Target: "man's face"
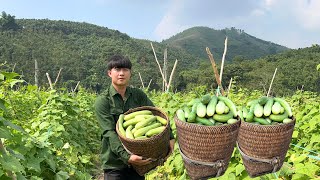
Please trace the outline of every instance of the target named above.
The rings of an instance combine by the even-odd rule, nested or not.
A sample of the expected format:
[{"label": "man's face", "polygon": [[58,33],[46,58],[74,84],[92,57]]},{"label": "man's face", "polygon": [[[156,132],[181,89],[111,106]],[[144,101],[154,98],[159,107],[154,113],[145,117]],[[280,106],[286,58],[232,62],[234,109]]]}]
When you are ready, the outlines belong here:
[{"label": "man's face", "polygon": [[110,78],[111,76],[112,83],[113,85],[118,86],[127,86],[129,82],[131,75],[131,70],[127,68],[112,68],[112,69],[108,71],[108,74]]}]

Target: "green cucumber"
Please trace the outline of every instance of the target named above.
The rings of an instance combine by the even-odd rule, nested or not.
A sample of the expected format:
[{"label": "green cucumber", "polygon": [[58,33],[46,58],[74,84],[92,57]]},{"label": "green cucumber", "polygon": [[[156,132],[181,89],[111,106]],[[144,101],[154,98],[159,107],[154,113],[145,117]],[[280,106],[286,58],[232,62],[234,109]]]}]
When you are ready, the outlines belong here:
[{"label": "green cucumber", "polygon": [[185,118],[189,118],[188,117],[190,113],[190,110],[188,106],[184,106],[183,111],[184,109],[185,117]]},{"label": "green cucumber", "polygon": [[293,121],[293,120],[289,118],[285,118],[283,121],[283,123],[287,124]]},{"label": "green cucumber", "polygon": [[216,106],[216,113],[219,114],[223,114],[226,106],[224,102],[225,101],[218,101],[217,105]]},{"label": "green cucumber", "polygon": [[253,119],[254,121],[259,123],[263,125],[269,125],[272,123],[270,123],[266,120],[264,118],[254,117]]},{"label": "green cucumber", "polygon": [[272,106],[272,113],[277,115],[278,114],[280,113],[281,109],[281,104],[278,102],[274,102],[274,104]]},{"label": "green cucumber", "polygon": [[134,137],[131,131],[133,129],[133,125],[130,125],[126,130],[126,137],[132,139],[134,139]]},{"label": "green cucumber", "polygon": [[235,118],[237,115],[237,110],[235,105],[229,98],[222,96],[218,96],[218,99],[224,101],[224,102],[228,107],[232,113]]},{"label": "green cucumber", "polygon": [[221,122],[227,122],[228,120],[233,118],[233,112],[231,111],[230,110],[228,114],[217,114],[213,115],[213,119],[216,121]]},{"label": "green cucumber", "polygon": [[191,107],[196,103],[200,102],[201,100],[198,98],[194,98],[196,99],[193,99],[187,103],[187,106]]},{"label": "green cucumber", "polygon": [[263,109],[264,111],[262,104],[261,106],[258,102],[256,105],[255,103],[254,110],[254,115],[257,117],[262,117],[263,115]]},{"label": "green cucumber", "polygon": [[154,123],[152,124],[147,126],[136,130],[134,133],[134,137],[137,138],[137,137],[145,135],[145,133],[152,129],[156,128],[161,126],[161,123]]},{"label": "green cucumber", "polygon": [[255,104],[258,103],[259,100],[257,99],[253,99],[255,100],[252,100],[247,103],[247,107],[250,107]]},{"label": "green cucumber", "polygon": [[268,117],[273,121],[279,122],[283,122],[284,119],[288,118],[288,114],[286,111],[282,114],[277,114],[279,115],[272,114]]},{"label": "green cucumber", "polygon": [[156,116],[154,116],[152,117],[147,119],[143,121],[138,122],[135,126],[136,129],[138,129],[142,128],[155,121],[157,121],[157,120]]},{"label": "green cucumber", "polygon": [[254,108],[256,104],[252,104],[252,106],[251,106],[249,111],[246,117],[246,122],[252,122],[253,121],[254,113]]},{"label": "green cucumber", "polygon": [[143,110],[139,111],[136,111],[131,113],[124,116],[124,120],[126,121],[127,120],[132,119],[137,115],[152,115],[152,112],[149,110]]},{"label": "green cucumber", "polygon": [[196,102],[194,105],[193,103],[192,110],[190,111],[195,112],[197,111],[197,107],[200,102]]},{"label": "green cucumber", "polygon": [[227,124],[233,124],[237,122],[239,120],[235,119],[231,118],[233,119],[229,119],[227,122]]},{"label": "green cucumber", "polygon": [[258,99],[258,103],[262,106],[264,106],[267,102],[269,98],[266,96],[262,96],[262,97]]},{"label": "green cucumber", "polygon": [[143,136],[139,136],[134,139],[138,140],[147,139],[149,137]]},{"label": "green cucumber", "polygon": [[272,106],[274,102],[273,98],[269,98],[265,105],[264,104],[264,108],[263,112],[264,116],[270,116],[270,115],[272,111]]},{"label": "green cucumber", "polygon": [[207,95],[203,95],[201,98],[201,103],[205,105],[206,105],[210,102],[211,98],[211,95],[209,94],[205,94]]},{"label": "green cucumber", "polygon": [[242,108],[242,112],[243,118],[246,118],[248,113],[248,109],[244,106]]},{"label": "green cucumber", "polygon": [[280,103],[282,106],[282,108],[283,106],[286,112],[287,112],[289,117],[292,117],[293,114],[290,106],[284,99],[278,98],[274,98],[275,101]]},{"label": "green cucumber", "polygon": [[197,115],[196,112],[191,111],[187,120],[187,122],[191,122],[189,123],[194,122],[197,120],[195,120]]},{"label": "green cucumber", "polygon": [[209,116],[209,117],[214,115],[216,110],[216,107],[218,100],[217,96],[212,96],[212,97],[208,105],[207,106],[207,116]]},{"label": "green cucumber", "polygon": [[135,125],[141,121],[142,121],[146,120],[144,118],[138,119],[139,118],[134,118],[129,120],[128,120],[123,123],[123,127],[126,128],[131,125]]},{"label": "green cucumber", "polygon": [[168,121],[165,119],[159,116],[156,116],[157,121],[159,121],[162,125],[166,125]]},{"label": "green cucumber", "polygon": [[201,103],[198,103],[197,107],[197,111],[196,112],[197,116],[201,117],[205,117],[206,115],[206,105],[200,102]]},{"label": "green cucumber", "polygon": [[118,120],[118,128],[120,133],[124,136],[126,135],[125,131],[123,126],[124,114],[120,114]]},{"label": "green cucumber", "polygon": [[185,115],[184,111],[182,109],[178,109],[176,112],[177,118],[182,121],[186,122]]},{"label": "green cucumber", "polygon": [[162,126],[155,128],[148,131],[147,131],[145,135],[148,137],[149,137],[159,134],[165,130],[163,129],[167,128],[165,126]]},{"label": "green cucumber", "polygon": [[205,118],[199,117],[197,115],[196,120],[196,122],[199,122],[203,124],[203,125],[210,126],[214,125],[212,122]]}]

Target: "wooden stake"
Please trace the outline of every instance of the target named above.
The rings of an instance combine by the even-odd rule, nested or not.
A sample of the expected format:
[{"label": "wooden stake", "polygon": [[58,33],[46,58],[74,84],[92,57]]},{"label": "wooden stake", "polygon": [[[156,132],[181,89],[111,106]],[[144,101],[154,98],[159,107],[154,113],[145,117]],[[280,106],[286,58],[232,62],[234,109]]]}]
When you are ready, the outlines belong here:
[{"label": "wooden stake", "polygon": [[166,89],[166,92],[168,92],[170,87],[173,75],[174,71],[175,71],[178,60],[176,58],[175,64],[174,65],[170,76],[168,85]]},{"label": "wooden stake", "polygon": [[226,36],[225,42],[224,53],[223,54],[221,66],[220,75],[220,81],[222,81],[223,70],[224,66],[225,57],[227,50],[227,39],[228,39]]},{"label": "wooden stake", "polygon": [[216,82],[217,80],[217,83],[221,90],[221,93],[224,97],[224,90],[221,84],[221,82],[219,74],[217,69],[216,64],[214,60],[213,56],[210,51],[208,47],[206,47],[206,50],[212,65],[214,71]]},{"label": "wooden stake", "polygon": [[232,82],[232,77],[231,77],[228,88],[228,92],[227,90],[228,93],[226,94],[230,95],[229,94],[231,88]]},{"label": "wooden stake", "polygon": [[16,65],[16,63],[15,63],[12,69],[12,72],[14,72]]},{"label": "wooden stake", "polygon": [[62,68],[61,67],[56,78],[54,84],[56,84],[59,78]]},{"label": "wooden stake", "polygon": [[158,65],[159,69],[160,72],[164,82],[166,83],[164,83],[166,87],[167,85],[167,83],[164,77],[164,75],[160,65],[157,58],[154,48],[152,44],[152,42],[150,42],[153,52],[154,53],[155,59]]},{"label": "wooden stake", "polygon": [[[163,85],[165,85],[165,82],[167,82],[167,47],[164,51],[164,62],[163,69],[164,77],[165,81],[163,81]],[[168,90],[166,88],[167,86],[163,86],[165,87],[164,91]]]},{"label": "wooden stake", "polygon": [[142,84],[143,90],[145,88],[144,85],[144,83],[140,74],[140,72],[137,74],[139,74],[140,80]]},{"label": "wooden stake", "polygon": [[72,92],[74,93],[78,87],[80,82],[79,80]]},{"label": "wooden stake", "polygon": [[47,78],[50,86],[51,90],[53,90],[53,86],[51,80],[51,79],[48,73],[46,73]]},{"label": "wooden stake", "polygon": [[152,81],[152,79],[150,79],[149,84],[148,84],[147,88],[148,90]]},{"label": "wooden stake", "polygon": [[273,82],[274,79],[277,71],[277,68],[276,68],[272,78],[272,81],[271,81],[267,95],[267,97],[268,97],[271,90],[271,89]]}]

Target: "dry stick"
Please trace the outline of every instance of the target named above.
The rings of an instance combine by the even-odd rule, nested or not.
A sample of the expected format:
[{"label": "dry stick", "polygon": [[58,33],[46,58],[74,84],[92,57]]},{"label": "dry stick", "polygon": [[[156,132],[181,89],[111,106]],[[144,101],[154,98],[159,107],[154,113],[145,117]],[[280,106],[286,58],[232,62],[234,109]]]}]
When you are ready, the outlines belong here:
[{"label": "dry stick", "polygon": [[78,87],[80,82],[79,80],[76,86],[73,90],[72,92],[74,93]]},{"label": "dry stick", "polygon": [[152,80],[151,78],[147,87],[148,90],[149,88],[149,87],[152,81]]},{"label": "dry stick", "polygon": [[54,84],[56,84],[59,78],[62,68],[61,67],[56,78]]},{"label": "dry stick", "polygon": [[272,81],[271,81],[267,95],[268,98],[273,82],[273,81],[275,77],[277,70],[277,68],[276,68],[272,78]]},{"label": "dry stick", "polygon": [[140,80],[142,84],[143,90],[145,88],[144,85],[142,78],[140,74],[140,72],[137,74],[139,74]]},{"label": "dry stick", "polygon": [[217,83],[221,90],[221,93],[224,97],[224,90],[221,84],[221,82],[218,71],[216,65],[215,61],[214,60],[213,56],[210,51],[208,47],[206,47],[206,50],[212,65],[214,71],[216,82],[217,80]]},{"label": "dry stick", "polygon": [[[164,52],[164,62],[163,69],[164,77],[165,81],[163,81],[163,87],[166,87],[164,83],[167,81],[167,47]],[[166,89],[163,90],[166,91]]]},{"label": "dry stick", "polygon": [[228,96],[231,88],[232,81],[232,77],[231,77],[228,88],[227,94]]},{"label": "dry stick", "polygon": [[222,81],[223,69],[224,65],[225,57],[227,50],[227,42],[228,38],[226,36],[225,42],[224,53],[223,54],[221,66],[220,75],[220,81]]},{"label": "dry stick", "polygon": [[173,75],[176,68],[176,67],[178,60],[176,59],[175,63],[172,70],[169,80],[168,87],[167,85],[167,90],[166,91],[168,92],[170,87]]},{"label": "dry stick", "polygon": [[150,42],[152,48],[155,58],[156,61],[158,65],[159,69],[160,72],[165,83],[166,86],[167,84],[167,83],[164,77],[164,75],[162,71],[161,67],[158,61],[154,48],[152,44],[152,42]]},{"label": "dry stick", "polygon": [[48,73],[46,73],[46,75],[48,79],[51,90],[53,90],[53,86],[51,80],[51,79]]},{"label": "dry stick", "polygon": [[12,71],[13,73],[16,66],[16,63],[15,63],[12,69]]}]

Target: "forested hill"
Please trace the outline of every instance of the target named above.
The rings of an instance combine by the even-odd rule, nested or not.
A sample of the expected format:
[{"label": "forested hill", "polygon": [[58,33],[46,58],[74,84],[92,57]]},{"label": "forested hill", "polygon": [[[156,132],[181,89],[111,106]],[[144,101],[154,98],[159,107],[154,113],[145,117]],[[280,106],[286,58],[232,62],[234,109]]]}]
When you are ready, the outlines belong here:
[{"label": "forested hill", "polygon": [[221,30],[217,30],[207,27],[193,27],[175,35],[168,39],[162,42],[168,45],[186,50],[188,53],[196,55],[201,58],[207,58],[207,55],[205,49],[207,47],[214,51],[214,55],[217,60],[221,59],[224,49],[224,45],[225,37],[228,36],[228,50],[226,55],[226,59],[231,60],[237,56],[243,56],[244,58],[253,59],[261,57],[272,54],[274,54],[288,50],[288,48],[271,42],[262,40],[246,33],[242,30],[234,28],[226,28]]},{"label": "forested hill", "polygon": [[[141,87],[140,74],[145,87],[151,82],[150,88],[159,90],[162,86],[162,78],[151,47],[149,40],[136,39],[118,31],[87,23],[65,21],[26,19],[0,19],[0,70],[14,71],[22,75],[26,83],[35,84],[35,59],[38,63],[39,85],[48,89],[48,81],[46,76],[48,72],[53,82],[62,67],[61,74],[56,86],[74,88],[79,80],[82,87],[93,88],[99,87],[105,89],[110,82],[105,73],[105,60],[114,54],[122,54],[129,57],[134,65],[132,81],[132,85]],[[279,78],[282,82],[276,81],[275,85],[280,92],[290,92],[303,85],[306,90],[319,91],[319,74],[316,70],[315,64],[320,64],[320,50],[319,45],[313,47],[297,50],[289,50],[280,54],[261,57],[261,53],[254,55],[260,58],[255,60],[234,53],[233,63],[227,60],[223,75],[223,84],[227,85],[231,77],[237,80],[235,85],[250,88],[266,88],[275,67],[280,64]],[[208,57],[199,58],[201,54],[188,53],[187,49],[182,49],[169,44],[165,41],[161,43],[152,42],[161,65],[163,65],[164,49],[168,48],[168,76],[170,75],[174,62],[178,60],[177,68],[173,76],[172,87],[174,91],[188,90],[194,87],[204,85],[209,88],[216,87],[212,68]],[[241,41],[234,41],[232,35],[227,35],[229,39],[227,57],[232,51],[232,43]],[[219,41],[211,38],[207,42],[214,42],[223,49],[224,39],[224,34]],[[215,46],[210,48],[217,59]],[[250,53],[259,53],[252,47]],[[309,80],[305,84],[304,80]],[[281,51],[277,48],[276,52]],[[290,74],[281,74],[286,72]],[[219,60],[217,65],[219,68]]]}]

